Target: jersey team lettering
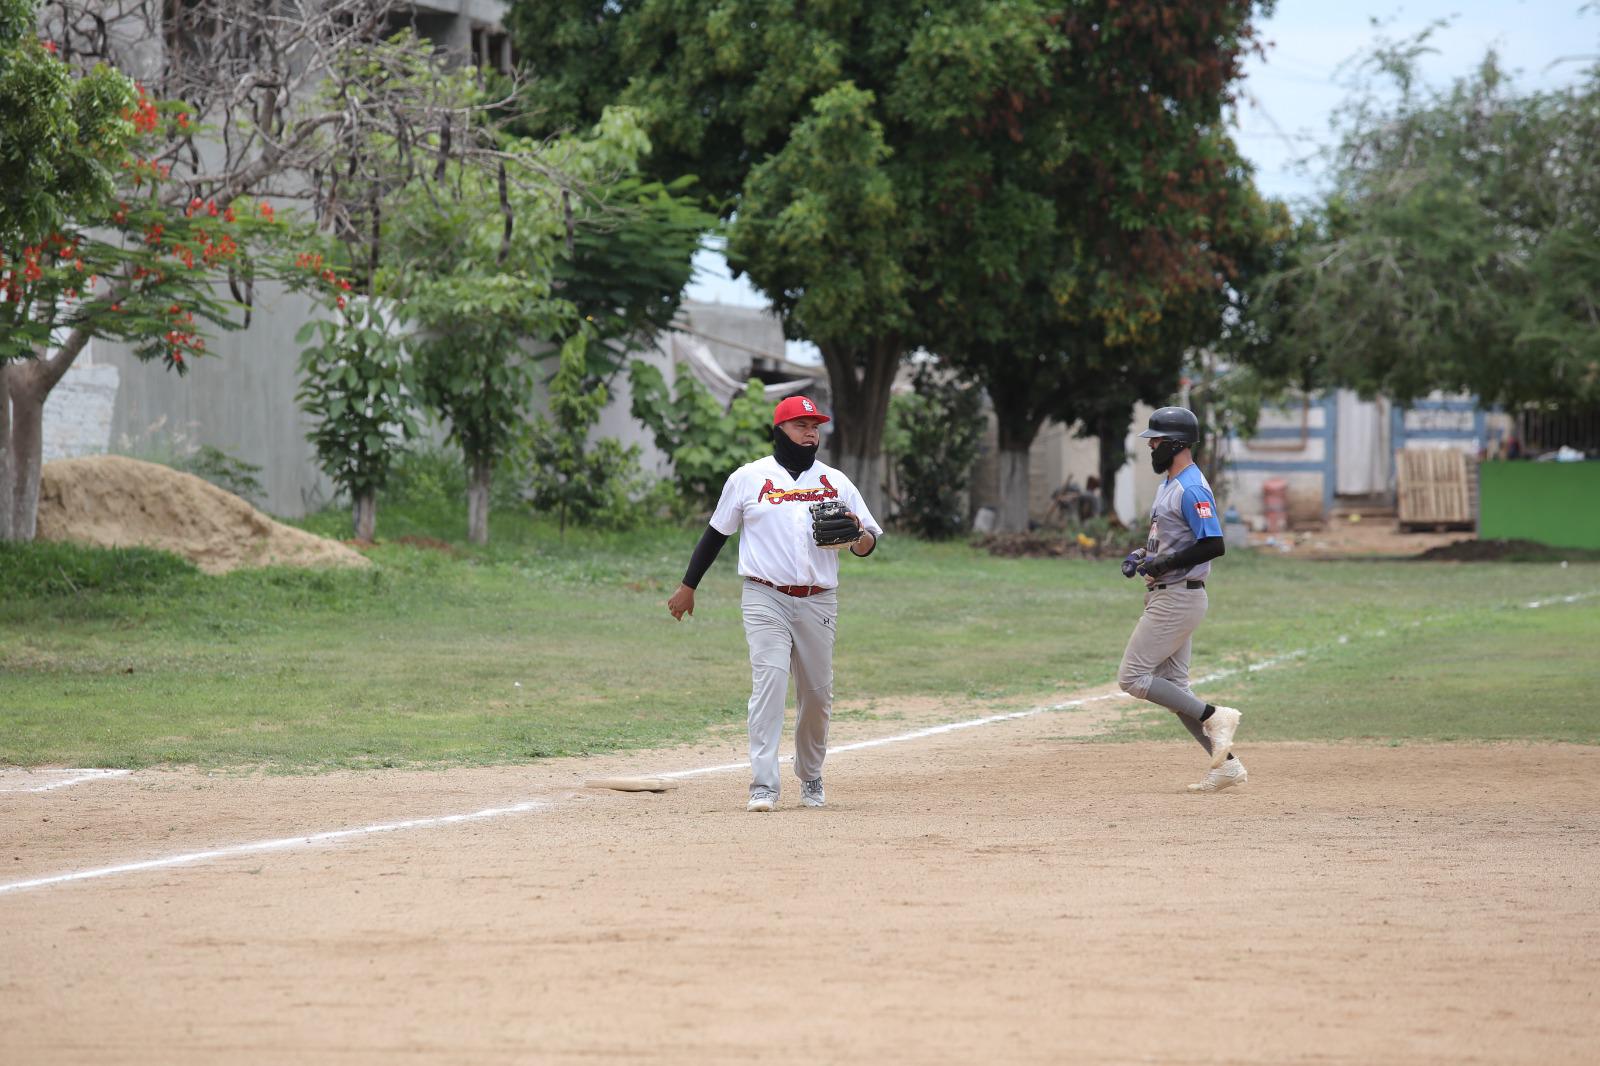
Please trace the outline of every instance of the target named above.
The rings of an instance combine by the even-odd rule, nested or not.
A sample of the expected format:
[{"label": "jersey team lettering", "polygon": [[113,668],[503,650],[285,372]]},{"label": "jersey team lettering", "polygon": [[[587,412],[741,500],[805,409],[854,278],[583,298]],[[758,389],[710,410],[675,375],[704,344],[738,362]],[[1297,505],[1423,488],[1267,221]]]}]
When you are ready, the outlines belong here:
[{"label": "jersey team lettering", "polygon": [[833,487],[825,474],[819,478],[821,487],[799,488],[784,490],[778,489],[769,477],[757,497],[758,501],[776,505],[788,502],[813,502],[836,499],[839,495],[838,490]]}]

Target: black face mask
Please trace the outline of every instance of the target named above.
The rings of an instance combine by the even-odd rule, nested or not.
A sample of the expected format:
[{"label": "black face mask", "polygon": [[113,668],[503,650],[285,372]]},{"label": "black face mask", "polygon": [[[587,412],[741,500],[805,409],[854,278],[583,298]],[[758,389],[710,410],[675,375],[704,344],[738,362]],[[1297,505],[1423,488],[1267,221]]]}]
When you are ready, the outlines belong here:
[{"label": "black face mask", "polygon": [[777,461],[792,477],[797,478],[814,464],[819,445],[802,445],[795,442],[778,426],[772,427],[773,453]]},{"label": "black face mask", "polygon": [[1170,469],[1178,453],[1188,446],[1170,439],[1161,439],[1151,453],[1151,461],[1154,471],[1159,474],[1164,474]]}]

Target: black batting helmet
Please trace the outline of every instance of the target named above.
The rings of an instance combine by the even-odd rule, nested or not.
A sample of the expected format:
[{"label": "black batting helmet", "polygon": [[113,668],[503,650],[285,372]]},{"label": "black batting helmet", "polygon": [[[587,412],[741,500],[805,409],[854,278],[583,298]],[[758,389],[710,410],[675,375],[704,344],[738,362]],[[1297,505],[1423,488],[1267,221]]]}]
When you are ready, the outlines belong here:
[{"label": "black batting helmet", "polygon": [[1192,445],[1198,443],[1200,436],[1199,423],[1194,413],[1183,407],[1170,406],[1158,409],[1151,415],[1148,428],[1140,434],[1140,438],[1162,438],[1169,439],[1181,444]]}]

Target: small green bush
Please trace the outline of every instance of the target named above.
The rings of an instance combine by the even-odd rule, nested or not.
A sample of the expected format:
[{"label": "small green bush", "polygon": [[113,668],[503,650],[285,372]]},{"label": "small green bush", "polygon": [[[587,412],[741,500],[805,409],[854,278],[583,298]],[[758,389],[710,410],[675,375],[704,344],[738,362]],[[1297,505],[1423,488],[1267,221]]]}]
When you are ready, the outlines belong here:
[{"label": "small green bush", "polygon": [[885,449],[895,466],[897,487],[897,526],[927,540],[943,540],[959,535],[967,526],[962,502],[978,452],[983,427],[981,387],[937,371],[925,363],[915,373],[912,392],[893,396],[885,436]]},{"label": "small green bush", "polygon": [[195,475],[259,507],[266,498],[265,489],[258,476],[262,471],[262,467],[230,455],[220,449],[210,445],[202,445],[194,452],[177,460],[172,464],[175,468]]},{"label": "small green bush", "polygon": [[414,448],[401,453],[397,458],[387,484],[380,497],[383,505],[446,505],[457,510],[463,505],[466,493],[466,474],[464,462],[458,449],[430,446]]}]

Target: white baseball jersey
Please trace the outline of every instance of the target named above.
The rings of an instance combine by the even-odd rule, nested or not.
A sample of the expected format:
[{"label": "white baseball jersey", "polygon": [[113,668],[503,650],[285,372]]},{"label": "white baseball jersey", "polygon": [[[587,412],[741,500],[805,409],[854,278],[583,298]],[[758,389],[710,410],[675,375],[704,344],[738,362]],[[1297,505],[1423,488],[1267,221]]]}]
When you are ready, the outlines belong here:
[{"label": "white baseball jersey", "polygon": [[841,500],[858,518],[865,529],[877,536],[882,532],[853,483],[841,472],[818,461],[796,479],[769,455],[739,468],[729,477],[708,524],[727,536],[740,531],[738,574],[782,585],[809,585],[835,589],[838,584],[838,552],[817,547],[812,537],[810,504],[825,500]]}]

